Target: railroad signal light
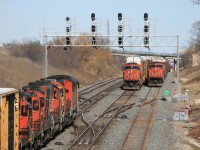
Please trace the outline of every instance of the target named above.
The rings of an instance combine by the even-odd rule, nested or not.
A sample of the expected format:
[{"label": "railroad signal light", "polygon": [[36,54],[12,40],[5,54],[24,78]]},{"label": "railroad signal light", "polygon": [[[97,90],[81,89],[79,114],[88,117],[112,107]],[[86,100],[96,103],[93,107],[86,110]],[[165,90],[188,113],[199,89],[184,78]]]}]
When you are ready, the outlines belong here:
[{"label": "railroad signal light", "polygon": [[94,21],[95,19],[95,13],[92,13],[91,16],[91,20]]},{"label": "railroad signal light", "polygon": [[118,32],[120,32],[120,34],[123,30],[123,26],[122,25],[118,25]]},{"label": "railroad signal light", "polygon": [[148,13],[144,13],[144,47],[149,49],[149,26],[148,17]]},{"label": "railroad signal light", "polygon": [[93,33],[96,32],[96,27],[97,26],[93,25],[91,26],[91,30]]},{"label": "railroad signal light", "polygon": [[169,95],[169,91],[167,90],[165,90],[164,94],[165,92],[165,96],[168,96]]},{"label": "railroad signal light", "polygon": [[122,13],[118,13],[118,20],[121,21],[122,19]]},{"label": "railroad signal light", "polygon": [[66,17],[66,18],[67,23],[70,19],[69,17]]},{"label": "railroad signal light", "polygon": [[70,31],[70,27],[67,27],[66,30],[68,34]]},{"label": "railroad signal light", "polygon": [[145,46],[149,44],[149,37],[144,37],[144,44]]},{"label": "railroad signal light", "polygon": [[71,41],[70,37],[66,37],[66,45],[70,45]]},{"label": "railroad signal light", "polygon": [[149,49],[150,51],[149,44],[149,37],[147,36],[148,37],[144,37],[144,47]]},{"label": "railroad signal light", "polygon": [[120,48],[122,44],[123,46],[123,37],[118,37],[118,45],[120,45]]},{"label": "railroad signal light", "polygon": [[147,33],[149,32],[149,26],[148,25],[144,25],[144,32]]},{"label": "railroad signal light", "polygon": [[71,46],[67,46],[71,44],[71,37],[67,36],[66,39],[66,45],[68,45],[64,47],[64,50],[67,50],[68,47],[71,49],[70,47]]},{"label": "railroad signal light", "polygon": [[67,24],[66,27],[66,31],[68,35],[71,31],[71,25],[70,18],[68,17],[66,17]]},{"label": "railroad signal light", "polygon": [[144,13],[144,20],[147,21],[148,19],[148,13]]},{"label": "railroad signal light", "polygon": [[96,37],[94,35],[92,38],[92,45],[96,45]]}]

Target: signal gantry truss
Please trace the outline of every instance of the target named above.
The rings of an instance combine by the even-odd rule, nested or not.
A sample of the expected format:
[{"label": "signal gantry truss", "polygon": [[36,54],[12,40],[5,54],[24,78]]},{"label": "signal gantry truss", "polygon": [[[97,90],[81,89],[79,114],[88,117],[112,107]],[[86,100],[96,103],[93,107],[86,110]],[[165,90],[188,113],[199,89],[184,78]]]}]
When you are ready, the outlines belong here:
[{"label": "signal gantry truss", "polygon": [[[156,36],[158,35],[153,36],[149,34],[149,29],[150,29],[149,25],[148,14],[144,12],[144,35],[132,35],[130,32],[130,35],[125,35],[124,32],[124,24],[123,20],[122,15],[120,12],[118,15],[118,34],[114,35],[103,35],[97,31],[97,21],[93,12],[91,15],[91,22],[92,20],[91,28],[91,32],[89,33],[77,35],[78,34],[73,33],[72,22],[73,24],[73,18],[72,20],[68,17],[66,17],[66,29],[65,33],[58,34],[54,34],[46,32],[44,32],[44,45],[45,49],[44,68],[44,77],[48,77],[48,48],[53,47],[62,47],[65,51],[69,48],[77,46],[80,47],[84,47],[88,46],[95,47],[109,48],[114,47],[123,48],[140,47],[144,47],[149,49],[153,47],[157,47],[157,48],[161,47],[168,48],[176,48],[177,50],[177,60],[179,60],[179,52],[178,54],[179,46],[179,36]],[[177,72],[178,88],[179,86],[179,61],[177,61]]]},{"label": "signal gantry truss", "polygon": [[[46,35],[44,36],[46,43],[44,43],[48,46],[53,47],[76,47],[74,46],[83,47],[87,46],[104,47],[121,47],[119,48],[126,47],[145,47],[144,40],[144,36],[143,36],[123,35],[123,42],[122,44],[118,44],[118,35],[72,35],[58,35],[60,36],[54,35]],[[177,44],[178,36],[149,36],[149,47],[177,47]],[[71,43],[66,44],[66,38],[68,38],[69,36],[70,42]],[[93,41],[93,37],[95,37],[96,41],[94,45]],[[56,39],[56,43],[55,44],[54,39]]]}]

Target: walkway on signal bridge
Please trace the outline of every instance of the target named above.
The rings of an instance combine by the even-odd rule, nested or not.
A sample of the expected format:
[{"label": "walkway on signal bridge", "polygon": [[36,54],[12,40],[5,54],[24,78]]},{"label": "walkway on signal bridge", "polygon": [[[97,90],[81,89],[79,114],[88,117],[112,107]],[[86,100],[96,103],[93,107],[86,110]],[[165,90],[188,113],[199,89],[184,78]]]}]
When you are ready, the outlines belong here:
[{"label": "walkway on signal bridge", "polygon": [[150,52],[136,51],[119,50],[110,50],[110,52],[114,55],[128,56],[132,55],[136,55],[149,56],[156,56],[167,57],[171,57],[175,58],[177,57],[177,53],[162,53]]}]

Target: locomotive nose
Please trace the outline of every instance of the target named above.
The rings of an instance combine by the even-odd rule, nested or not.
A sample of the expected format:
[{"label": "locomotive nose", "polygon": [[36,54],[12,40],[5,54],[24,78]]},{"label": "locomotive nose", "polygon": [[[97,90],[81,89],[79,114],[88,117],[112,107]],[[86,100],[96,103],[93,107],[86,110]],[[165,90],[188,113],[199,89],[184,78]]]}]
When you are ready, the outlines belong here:
[{"label": "locomotive nose", "polygon": [[130,70],[126,72],[124,76],[124,79],[127,80],[140,80],[140,72],[135,70]]}]

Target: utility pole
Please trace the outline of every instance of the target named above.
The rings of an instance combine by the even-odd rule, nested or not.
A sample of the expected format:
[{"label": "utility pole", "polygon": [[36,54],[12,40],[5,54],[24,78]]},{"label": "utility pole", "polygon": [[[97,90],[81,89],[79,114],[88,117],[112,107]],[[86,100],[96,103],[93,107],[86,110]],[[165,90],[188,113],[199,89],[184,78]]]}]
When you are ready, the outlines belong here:
[{"label": "utility pole", "polygon": [[48,54],[47,41],[47,35],[45,35],[44,38],[44,49],[45,47],[44,52],[44,58],[45,56],[44,61],[44,68],[45,66],[44,71],[44,77],[45,79],[48,75]]},{"label": "utility pole", "polygon": [[[109,39],[110,33],[110,23],[108,18],[107,23],[107,30],[108,40],[108,44],[110,45],[110,37]],[[109,50],[111,49],[110,46],[109,47],[108,46]]]},{"label": "utility pole", "polygon": [[177,82],[178,96],[180,94],[180,90],[181,86],[180,88],[180,82],[179,84],[180,79],[178,78],[180,78],[179,73],[179,37],[177,34]]}]

